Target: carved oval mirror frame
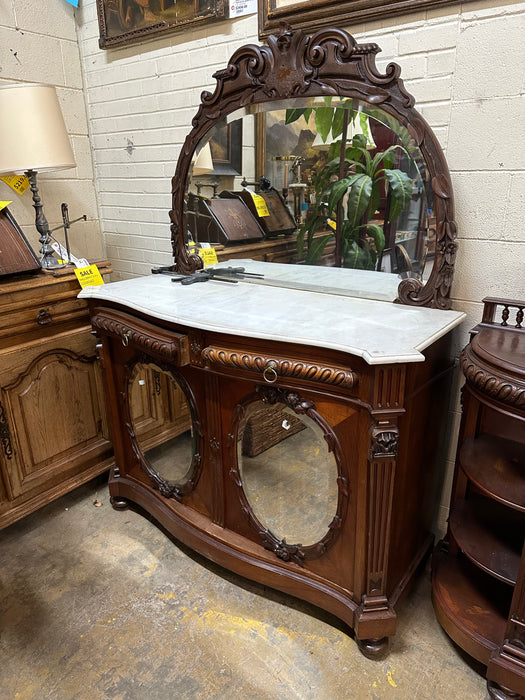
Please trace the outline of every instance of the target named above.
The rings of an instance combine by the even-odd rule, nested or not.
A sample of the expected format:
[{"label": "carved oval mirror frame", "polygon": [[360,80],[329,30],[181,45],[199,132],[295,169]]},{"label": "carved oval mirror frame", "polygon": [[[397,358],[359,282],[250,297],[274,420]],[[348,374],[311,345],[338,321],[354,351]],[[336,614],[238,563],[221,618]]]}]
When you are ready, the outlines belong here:
[{"label": "carved oval mirror frame", "polygon": [[172,209],[170,213],[173,251],[176,271],[186,274],[202,268],[202,261],[197,255],[188,253],[185,243],[184,218],[185,190],[192,157],[199,141],[212,127],[232,112],[246,106],[287,99],[327,96],[356,99],[382,109],[405,126],[419,148],[425,161],[433,190],[436,219],[436,233],[434,265],[426,283],[414,278],[403,279],[398,286],[398,303],[446,309],[450,307],[449,295],[457,246],[452,186],[447,164],[440,145],[430,127],[414,108],[414,98],[406,91],[400,78],[400,67],[394,63],[389,63],[384,74],[380,73],[375,64],[375,56],[381,50],[375,43],[360,44],[344,30],[329,28],[320,30],[310,37],[283,24],[280,34],[267,37],[267,46],[245,45],[234,53],[225,69],[214,73],[217,84],[214,92],[203,91],[199,109],[192,122],[193,127],[183,145],[172,182]]},{"label": "carved oval mirror frame", "polygon": [[[196,401],[191,387],[182,375],[174,372],[172,367],[141,353],[125,365],[123,399],[125,410],[125,426],[130,438],[130,443],[136,458],[142,470],[147,474],[153,487],[161,493],[165,498],[174,498],[179,501],[186,495],[192,492],[197,484],[202,470],[203,436],[202,425],[198,415]],[[136,434],[131,411],[131,385],[135,369],[139,364],[152,365],[169,375],[176,383],[183,393],[190,409],[195,442],[195,450],[187,470],[188,477],[184,482],[174,483],[163,478],[152,466],[141,448]]]},{"label": "carved oval mirror frame", "polygon": [[[250,524],[264,548],[272,552],[282,561],[292,561],[301,566],[308,560],[319,558],[333,545],[342,529],[344,516],[346,512],[349,495],[349,480],[345,470],[340,443],[328,422],[317,412],[314,402],[302,398],[297,392],[275,387],[258,386],[255,392],[246,397],[235,409],[229,436],[230,455],[229,460],[231,466],[230,475],[237,488],[242,508]],[[299,543],[289,543],[284,539],[280,539],[263,524],[255,513],[244,489],[237,447],[237,438],[240,426],[249,406],[258,402],[268,405],[281,403],[290,408],[299,416],[304,415],[313,421],[322,431],[328,452],[333,454],[337,471],[337,503],[333,517],[324,535],[315,543],[303,546]]]}]

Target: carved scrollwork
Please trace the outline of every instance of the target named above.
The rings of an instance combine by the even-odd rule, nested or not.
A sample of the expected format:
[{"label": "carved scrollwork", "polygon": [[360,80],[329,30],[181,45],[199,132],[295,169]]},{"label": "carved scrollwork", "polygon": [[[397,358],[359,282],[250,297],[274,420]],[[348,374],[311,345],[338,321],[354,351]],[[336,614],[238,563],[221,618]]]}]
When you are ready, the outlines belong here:
[{"label": "carved scrollwork", "polygon": [[201,355],[205,362],[211,365],[215,364],[224,367],[257,372],[262,374],[270,362],[274,363],[275,370],[279,377],[299,379],[303,381],[310,381],[324,383],[349,389],[354,388],[358,382],[358,375],[350,369],[326,365],[320,365],[288,359],[271,358],[266,356],[244,352],[238,352],[214,346],[208,346],[202,351]]},{"label": "carved scrollwork", "polygon": [[272,552],[280,559],[287,562],[291,561],[301,566],[304,566],[305,552],[301,544],[295,544],[291,545],[287,543],[285,539],[280,540],[267,529],[262,529],[258,531],[264,548]]},{"label": "carved scrollwork", "polygon": [[460,365],[463,373],[468,383],[484,394],[495,400],[508,405],[519,408],[525,408],[525,385],[517,380],[510,380],[508,375],[500,375],[494,368],[484,365],[473,353],[469,344],[462,352],[460,356]]}]

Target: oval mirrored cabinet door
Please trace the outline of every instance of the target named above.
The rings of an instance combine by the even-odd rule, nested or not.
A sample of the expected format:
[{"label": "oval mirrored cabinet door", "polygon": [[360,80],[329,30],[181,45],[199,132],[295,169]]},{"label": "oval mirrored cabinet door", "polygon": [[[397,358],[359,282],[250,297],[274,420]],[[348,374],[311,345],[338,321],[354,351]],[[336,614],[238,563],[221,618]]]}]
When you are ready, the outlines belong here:
[{"label": "oval mirrored cabinet door", "polygon": [[135,448],[143,466],[156,486],[166,495],[180,495],[196,477],[196,469],[200,461],[198,456],[192,411],[185,392],[179,383],[172,374],[163,370],[153,363],[139,363],[134,364],[129,383],[129,408]]},{"label": "oval mirrored cabinet door", "polygon": [[305,547],[316,544],[328,534],[329,527],[337,513],[338,501],[338,469],[334,454],[330,451],[322,428],[310,416],[296,414],[292,408],[280,402],[269,405],[260,401],[254,401],[247,406],[244,416],[240,422],[237,435],[237,457],[244,492],[250,508],[257,522],[278,541],[287,545],[299,544]]}]

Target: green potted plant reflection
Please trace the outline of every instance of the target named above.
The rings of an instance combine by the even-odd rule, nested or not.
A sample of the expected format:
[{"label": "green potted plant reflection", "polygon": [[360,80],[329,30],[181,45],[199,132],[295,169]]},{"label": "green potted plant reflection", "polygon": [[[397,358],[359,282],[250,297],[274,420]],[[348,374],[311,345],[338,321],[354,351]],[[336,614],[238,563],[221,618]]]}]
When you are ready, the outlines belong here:
[{"label": "green potted plant reflection", "polygon": [[[319,168],[312,184],[315,194],[315,201],[304,224],[298,232],[297,249],[299,258],[306,264],[317,264],[321,258],[328,242],[335,240],[336,264],[351,268],[374,270],[385,246],[385,239],[382,222],[373,221],[380,203],[382,188],[386,189],[389,203],[385,222],[394,221],[408,205],[412,197],[412,180],[406,172],[393,167],[396,159],[396,152],[401,152],[410,159],[407,149],[398,143],[382,151],[376,149],[369,128],[368,115],[340,107],[326,106],[299,110],[289,110],[286,115],[288,124],[303,116],[307,123],[313,112],[318,135],[325,144],[331,133],[332,142],[329,146],[326,164]],[[357,132],[349,140],[349,129],[352,125]]]}]

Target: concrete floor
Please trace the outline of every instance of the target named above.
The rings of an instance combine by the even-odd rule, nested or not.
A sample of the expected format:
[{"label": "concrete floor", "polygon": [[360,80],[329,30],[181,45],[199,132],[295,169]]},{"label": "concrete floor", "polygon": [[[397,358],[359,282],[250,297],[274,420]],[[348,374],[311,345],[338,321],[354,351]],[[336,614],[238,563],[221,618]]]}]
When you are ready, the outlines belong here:
[{"label": "concrete floor", "polygon": [[110,507],[106,484],[99,478],[0,532],[0,700],[186,700],[248,698],[267,700],[387,700],[484,700],[488,697],[484,680],[477,667],[452,644],[436,621],[431,607],[429,575],[425,573],[399,610],[399,629],[387,660],[373,662],[363,657],[340,623],[308,605],[230,574],[179,546],[143,516],[130,510],[117,513]]}]

